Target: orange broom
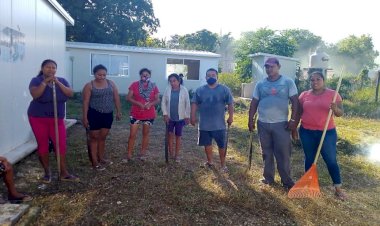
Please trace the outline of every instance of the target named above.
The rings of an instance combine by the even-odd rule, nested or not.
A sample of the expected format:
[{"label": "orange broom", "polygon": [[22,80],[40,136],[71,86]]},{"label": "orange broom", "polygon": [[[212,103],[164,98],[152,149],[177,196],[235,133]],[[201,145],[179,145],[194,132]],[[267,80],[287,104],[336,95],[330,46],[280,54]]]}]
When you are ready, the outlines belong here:
[{"label": "orange broom", "polygon": [[[318,175],[317,168],[316,164],[319,157],[324,140],[329,122],[332,115],[332,109],[330,109],[328,115],[320,141],[315,158],[313,163],[309,170],[302,176],[290,190],[288,193],[288,198],[313,198],[320,197],[321,195],[318,179]],[[341,84],[343,71],[343,67],[342,69],[335,94],[333,98],[333,103],[335,103]]]}]

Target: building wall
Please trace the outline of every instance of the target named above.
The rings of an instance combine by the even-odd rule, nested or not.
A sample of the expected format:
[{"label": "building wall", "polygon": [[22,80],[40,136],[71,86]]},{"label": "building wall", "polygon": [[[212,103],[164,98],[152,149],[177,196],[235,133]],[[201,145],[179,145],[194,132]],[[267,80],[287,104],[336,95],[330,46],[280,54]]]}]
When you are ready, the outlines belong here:
[{"label": "building wall", "polygon": [[96,50],[91,49],[73,48],[67,47],[67,59],[71,59],[67,67],[69,74],[69,81],[72,80],[74,91],[81,92],[86,83],[93,79],[91,72],[92,71],[91,64],[91,53],[102,53],[118,55],[127,55],[129,58],[129,77],[124,77],[108,76],[108,79],[113,80],[118,87],[120,94],[126,94],[131,83],[140,79],[139,70],[146,67],[152,71],[152,76],[151,80],[156,83],[161,93],[165,90],[167,84],[166,66],[167,58],[179,58],[200,60],[200,69],[199,76],[200,80],[185,80],[184,85],[189,89],[195,89],[201,85],[206,83],[205,76],[206,71],[211,67],[217,68],[218,64],[218,58],[202,57],[197,57],[165,54],[149,53],[128,52]]},{"label": "building wall", "polygon": [[[241,87],[241,96],[245,98],[252,98],[253,91],[256,83],[261,80],[267,77],[267,75],[264,66],[266,60],[270,57],[274,57],[275,55],[267,54],[261,54],[252,57],[252,78],[253,78],[251,83],[243,83]],[[280,70],[280,74],[289,77],[294,80],[296,75],[297,69],[297,61],[294,59],[280,56],[276,56],[277,57],[279,61],[281,66]]]},{"label": "building wall", "polygon": [[[257,81],[267,77],[264,66],[265,62],[268,58],[268,56],[262,55],[258,56],[256,56],[252,58],[252,72],[253,80]],[[278,58],[279,61],[281,66],[280,70],[280,74],[289,77],[293,79],[295,79],[297,68],[297,61],[290,59],[282,58]]]},{"label": "building wall", "polygon": [[[30,80],[38,73],[42,60],[49,58],[54,59],[58,65],[58,75],[64,75],[65,30],[66,22],[64,18],[54,9],[48,1],[42,0],[0,0],[0,44],[1,50],[0,54],[1,84],[0,94],[1,98],[0,103],[0,155],[6,155],[6,153],[27,142],[33,137],[29,124],[27,116],[27,110],[31,97],[28,87]],[[18,34],[23,34],[22,38],[19,38],[17,43],[9,37],[14,37]],[[10,29],[16,35],[9,35]]]}]

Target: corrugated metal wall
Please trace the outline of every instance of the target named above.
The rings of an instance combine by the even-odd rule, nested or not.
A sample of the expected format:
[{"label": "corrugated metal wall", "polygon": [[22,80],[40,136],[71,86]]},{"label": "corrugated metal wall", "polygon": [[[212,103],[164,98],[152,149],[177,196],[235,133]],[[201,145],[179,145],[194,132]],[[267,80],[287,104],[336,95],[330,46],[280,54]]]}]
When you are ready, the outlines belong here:
[{"label": "corrugated metal wall", "polygon": [[28,86],[30,81],[39,71],[41,62],[45,59],[50,58],[55,60],[58,64],[58,75],[64,75],[65,63],[65,31],[66,21],[53,7],[48,1],[42,0],[0,0],[0,45],[1,49],[0,56],[1,79],[0,100],[0,156],[29,141],[33,136],[28,121],[27,114],[27,110],[31,97],[29,93]]}]

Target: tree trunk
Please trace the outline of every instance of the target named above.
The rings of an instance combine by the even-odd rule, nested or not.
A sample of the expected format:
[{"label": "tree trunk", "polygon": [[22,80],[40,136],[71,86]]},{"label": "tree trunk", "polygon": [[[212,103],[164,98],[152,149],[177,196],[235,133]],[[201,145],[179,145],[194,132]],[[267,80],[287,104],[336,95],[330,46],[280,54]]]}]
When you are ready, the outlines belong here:
[{"label": "tree trunk", "polygon": [[375,102],[378,102],[379,89],[380,77],[380,71],[379,69],[378,74],[377,80],[376,91]]}]

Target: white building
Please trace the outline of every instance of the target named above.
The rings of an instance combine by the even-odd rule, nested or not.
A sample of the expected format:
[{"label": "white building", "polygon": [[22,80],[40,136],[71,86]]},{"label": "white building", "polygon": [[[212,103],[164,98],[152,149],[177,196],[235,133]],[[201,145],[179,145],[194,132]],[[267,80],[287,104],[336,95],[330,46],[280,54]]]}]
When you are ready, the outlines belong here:
[{"label": "white building", "polygon": [[65,52],[66,26],[74,25],[74,21],[55,0],[0,0],[0,66],[1,70],[0,109],[0,155],[8,158],[11,162],[15,162],[27,155],[37,148],[28,120],[27,113],[27,109],[32,98],[31,97],[28,86],[31,79],[38,74],[42,61],[49,58],[55,60],[58,65],[57,75],[61,76],[65,74]]},{"label": "white building", "polygon": [[146,67],[152,71],[152,76],[151,80],[156,83],[161,93],[163,92],[168,84],[167,80],[167,76],[172,73],[184,73],[184,85],[189,89],[195,89],[205,83],[205,76],[207,69],[212,68],[218,69],[218,62],[220,55],[211,52],[184,50],[125,46],[106,44],[93,43],[71,42],[67,42],[66,46],[68,63],[67,68],[69,76],[69,81],[73,86],[74,91],[78,92],[82,91],[84,85],[88,82],[93,79],[92,68],[98,64],[103,64],[108,70],[107,78],[113,80],[118,87],[120,94],[126,94],[131,83],[140,79],[139,70]]},{"label": "white building", "polygon": [[242,91],[241,96],[247,98],[252,98],[253,90],[257,81],[259,81],[267,77],[267,75],[264,66],[266,60],[271,57],[275,57],[278,59],[281,66],[280,70],[280,74],[289,77],[294,80],[299,66],[299,59],[277,55],[270,54],[264,53],[258,52],[260,53],[251,54],[248,56],[252,58],[252,83],[242,83]]}]

